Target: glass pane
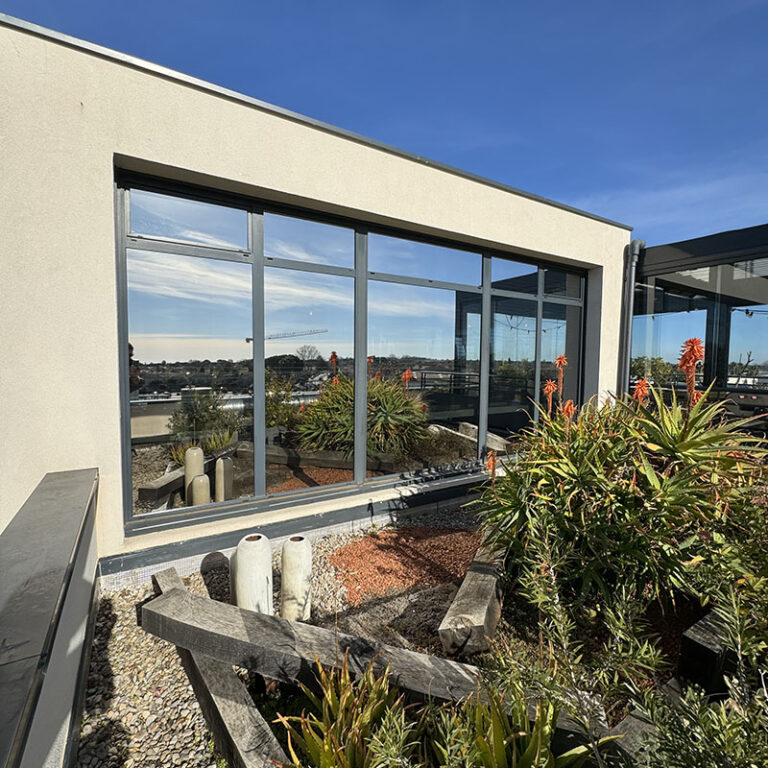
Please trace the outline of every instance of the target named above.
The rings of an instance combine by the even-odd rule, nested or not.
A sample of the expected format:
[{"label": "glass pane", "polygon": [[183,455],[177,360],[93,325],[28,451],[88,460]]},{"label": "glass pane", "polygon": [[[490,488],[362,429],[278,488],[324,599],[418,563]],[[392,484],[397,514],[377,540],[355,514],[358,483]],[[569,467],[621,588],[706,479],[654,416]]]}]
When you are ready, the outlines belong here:
[{"label": "glass pane", "polygon": [[[768,258],[738,262],[732,265],[722,265],[719,269],[719,299],[721,310],[718,317],[722,327],[719,338],[724,340],[727,331],[728,347],[722,350],[720,357],[722,361],[713,377],[720,386],[725,381],[728,390],[765,391],[768,386],[768,286]],[[747,395],[736,394],[731,400],[742,410],[756,410],[757,400]]]},{"label": "glass pane", "polygon": [[166,238],[208,246],[246,250],[248,246],[247,214],[244,210],[193,200],[134,189],[130,191],[130,233]]},{"label": "glass pane", "polygon": [[368,267],[371,272],[393,274],[445,282],[461,283],[480,287],[482,280],[482,258],[480,254],[403,239],[374,234],[369,234],[368,239]]},{"label": "glass pane", "polygon": [[480,334],[480,295],[432,288],[371,281],[368,287],[368,375],[369,379],[368,418],[369,470],[377,474],[388,474],[473,460],[477,457],[476,430],[477,425]]},{"label": "glass pane", "polygon": [[265,274],[266,456],[266,476],[268,493],[303,489],[353,480],[354,412],[354,278],[342,277],[266,267]]},{"label": "glass pane", "polygon": [[354,231],[350,229],[303,219],[267,213],[264,217],[264,252],[266,258],[279,258],[311,263],[354,268]]},{"label": "glass pane", "polygon": [[[203,455],[196,467],[205,478],[212,501],[253,496],[253,449],[252,352],[247,339],[252,333],[251,266],[210,259],[129,250],[127,257],[130,381],[130,417],[134,514],[192,505],[192,494],[183,481],[186,449],[199,446]],[[201,502],[205,503],[205,481],[198,482]],[[217,459],[223,469],[217,474]]]},{"label": "glass pane", "polygon": [[534,396],[535,378],[535,355],[536,301],[500,297],[492,297],[491,356],[489,391],[488,432],[507,438],[528,424],[533,412],[531,400]]},{"label": "glass pane", "polygon": [[582,276],[574,273],[552,268],[544,268],[544,293],[550,295],[564,296],[572,298],[581,298],[582,294],[582,286],[583,280]]},{"label": "glass pane", "polygon": [[[685,389],[684,375],[677,365],[683,341],[693,337],[707,339],[707,315],[715,316],[716,301],[705,293],[715,278],[712,274],[717,268],[704,268],[644,279],[635,289],[630,378],[631,385],[641,377],[660,387]],[[700,370],[700,379],[711,380],[707,372],[714,370],[714,350],[712,344],[706,344],[705,370]]]},{"label": "glass pane", "polygon": [[[560,356],[565,356],[568,365],[561,369],[563,382],[562,401],[572,400],[579,405],[579,384],[581,329],[581,307],[544,302],[543,308],[541,344],[541,387],[548,380],[559,381],[559,370],[555,363]],[[539,401],[546,405],[546,398],[539,392]],[[556,395],[552,404],[557,403],[560,398]]]},{"label": "glass pane", "polygon": [[517,262],[507,259],[493,257],[492,262],[492,287],[497,289],[532,294],[538,293],[538,266]]}]

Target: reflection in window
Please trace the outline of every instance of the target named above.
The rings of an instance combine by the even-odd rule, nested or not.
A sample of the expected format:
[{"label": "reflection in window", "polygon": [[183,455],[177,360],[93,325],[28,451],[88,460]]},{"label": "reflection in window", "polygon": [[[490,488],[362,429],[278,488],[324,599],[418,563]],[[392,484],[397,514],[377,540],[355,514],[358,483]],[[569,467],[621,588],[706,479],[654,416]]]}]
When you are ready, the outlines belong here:
[{"label": "reflection in window", "polygon": [[354,231],[350,229],[304,219],[267,213],[264,217],[264,253],[266,258],[279,258],[317,264],[354,268]]},{"label": "reflection in window", "polygon": [[[640,378],[646,378],[654,385],[662,387],[685,387],[685,379],[677,364],[682,344],[687,339],[694,337],[706,339],[707,314],[715,311],[715,302],[703,292],[709,279],[709,268],[679,275],[683,283],[674,286],[674,276],[667,275],[662,278],[650,278],[637,284],[635,289],[630,376],[631,385]],[[714,363],[712,346],[707,346],[705,364],[708,368]],[[706,373],[700,369],[699,377]]]},{"label": "reflection in window", "polygon": [[492,297],[491,351],[488,430],[505,438],[511,432],[516,432],[529,423],[532,413],[531,401],[534,397],[535,380],[536,312],[536,301],[502,297]]},{"label": "reflection in window", "polygon": [[548,295],[563,296],[573,298],[581,298],[582,292],[582,285],[583,279],[580,275],[562,270],[547,267],[543,268],[544,278],[544,293]]},{"label": "reflection in window", "polygon": [[[555,364],[558,357],[565,356],[568,366],[564,368],[562,402],[569,400],[579,403],[579,382],[581,335],[581,307],[545,302],[543,306],[541,337],[541,380],[542,386],[547,379],[558,381],[558,370]],[[540,391],[538,400],[544,404],[545,399]]]},{"label": "reflection in window", "polygon": [[[140,513],[192,505],[192,491],[185,486],[183,465],[187,448],[201,447],[204,456],[197,467],[206,478],[211,501],[252,496],[254,487],[253,465],[253,370],[250,344],[246,340],[252,333],[251,296],[251,266],[218,260],[127,250],[130,381],[130,419],[134,513]],[[201,503],[205,503],[204,480],[199,489]]]},{"label": "reflection in window", "polygon": [[368,288],[368,462],[370,470],[383,475],[477,459],[476,431],[478,415],[480,328],[480,295],[431,288],[370,281]]},{"label": "reflection in window", "polygon": [[482,257],[478,254],[425,243],[370,233],[368,237],[368,267],[371,272],[406,276],[444,282],[460,283],[479,287],[482,279]]},{"label": "reflection in window", "polygon": [[265,346],[266,476],[268,493],[295,490],[353,480],[354,418],[354,282],[352,278],[266,267],[265,272]]},{"label": "reflection in window", "polygon": [[248,245],[247,215],[244,210],[183,198],[134,189],[130,193],[130,233],[178,240],[212,247],[246,249]]},{"label": "reflection in window", "polygon": [[518,262],[503,258],[493,257],[492,262],[492,287],[495,289],[526,293],[535,295],[538,291],[538,266]]}]

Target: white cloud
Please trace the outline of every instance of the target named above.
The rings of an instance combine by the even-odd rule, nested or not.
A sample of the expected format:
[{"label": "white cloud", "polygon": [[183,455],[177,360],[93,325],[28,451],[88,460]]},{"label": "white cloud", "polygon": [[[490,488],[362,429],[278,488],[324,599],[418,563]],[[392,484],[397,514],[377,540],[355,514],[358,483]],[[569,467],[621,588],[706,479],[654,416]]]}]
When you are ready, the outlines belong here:
[{"label": "white cloud", "polygon": [[139,334],[131,334],[130,340],[134,347],[134,357],[141,362],[159,362],[163,360],[170,362],[178,362],[208,359],[212,360],[223,359],[241,360],[250,358],[252,354],[252,346],[243,339],[177,334]]},{"label": "white cloud", "polygon": [[768,221],[768,170],[765,163],[756,161],[754,167],[720,170],[715,169],[671,172],[666,174],[657,174],[653,186],[648,182],[583,197],[572,202],[576,206],[633,225],[635,229],[633,236],[646,240],[650,245],[693,238],[721,231],[763,224]]}]

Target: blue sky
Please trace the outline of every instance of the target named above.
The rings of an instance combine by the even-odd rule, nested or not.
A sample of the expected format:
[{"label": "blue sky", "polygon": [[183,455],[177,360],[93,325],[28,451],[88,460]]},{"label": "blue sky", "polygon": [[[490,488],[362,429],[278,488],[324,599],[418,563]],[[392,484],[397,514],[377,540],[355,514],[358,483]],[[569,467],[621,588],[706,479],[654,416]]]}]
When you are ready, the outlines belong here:
[{"label": "blue sky", "polygon": [[125,3],[24,0],[5,0],[4,12],[177,69],[247,94],[436,159],[636,226],[635,235],[655,244],[768,221],[768,61],[765,51],[768,7],[766,0],[687,0],[637,3],[595,2],[374,2],[137,2]]}]

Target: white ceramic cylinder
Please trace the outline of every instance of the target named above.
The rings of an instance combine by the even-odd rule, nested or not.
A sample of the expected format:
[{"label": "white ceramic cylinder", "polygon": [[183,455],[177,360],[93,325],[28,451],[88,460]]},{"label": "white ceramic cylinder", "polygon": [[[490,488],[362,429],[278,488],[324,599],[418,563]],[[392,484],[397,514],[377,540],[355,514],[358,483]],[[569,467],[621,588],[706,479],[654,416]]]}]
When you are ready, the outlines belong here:
[{"label": "white ceramic cylinder", "polygon": [[192,482],[193,478],[204,473],[204,454],[202,449],[198,447],[190,447],[185,452],[184,461],[185,477],[184,481],[185,499],[187,506],[193,506],[192,491]]},{"label": "white ceramic cylinder", "polygon": [[281,604],[281,616],[286,619],[297,621],[309,621],[311,612],[312,549],[310,540],[303,536],[297,535],[286,540],[282,549]]},{"label": "white ceramic cylinder", "polygon": [[234,476],[233,461],[229,456],[217,459],[215,467],[215,483],[214,490],[216,502],[224,501],[233,497],[233,484]]},{"label": "white ceramic cylinder", "polygon": [[193,478],[191,484],[192,504],[195,506],[211,504],[210,484],[210,480],[208,476],[204,474],[200,474]]},{"label": "white ceramic cylinder", "polygon": [[244,537],[239,543],[230,564],[231,574],[230,584],[231,588],[231,602],[241,608],[273,615],[273,589],[271,545],[267,537],[257,533]]}]

